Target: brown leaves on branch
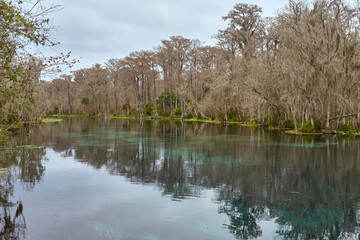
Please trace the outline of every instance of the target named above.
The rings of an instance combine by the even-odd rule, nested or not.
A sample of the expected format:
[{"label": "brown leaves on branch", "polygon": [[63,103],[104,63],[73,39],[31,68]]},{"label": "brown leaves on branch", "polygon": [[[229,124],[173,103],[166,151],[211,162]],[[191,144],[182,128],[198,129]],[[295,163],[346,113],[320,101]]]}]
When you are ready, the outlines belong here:
[{"label": "brown leaves on branch", "polygon": [[80,60],[71,58],[71,51],[70,51],[66,54],[62,53],[58,56],[52,56],[41,59],[42,74],[57,74],[65,71],[74,67],[75,64],[80,62]]}]

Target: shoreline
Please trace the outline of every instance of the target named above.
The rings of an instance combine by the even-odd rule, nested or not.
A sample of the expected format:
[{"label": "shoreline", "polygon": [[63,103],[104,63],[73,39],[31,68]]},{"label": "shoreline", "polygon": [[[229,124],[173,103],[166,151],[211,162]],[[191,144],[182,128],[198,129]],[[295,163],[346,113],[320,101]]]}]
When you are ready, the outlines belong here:
[{"label": "shoreline", "polygon": [[[321,136],[326,134],[340,136],[360,136],[360,132],[352,132],[336,131],[328,133],[320,132],[316,132],[312,133],[302,132],[301,130],[295,131],[295,129],[284,128],[280,127],[267,126],[263,126],[256,123],[240,122],[235,121],[231,122],[226,122],[225,124],[219,120],[191,118],[186,118],[182,120],[185,122],[193,122],[212,123],[220,125],[236,125],[246,127],[256,128],[260,127],[266,129],[270,131],[281,131],[289,135],[315,136]],[[147,116],[143,118],[123,115],[119,116],[113,116],[115,115],[107,116],[98,115],[92,116],[82,114],[78,114],[64,115],[65,114],[57,115],[53,115],[46,115],[42,120],[43,123],[54,122],[59,122],[63,119],[60,118],[82,118],[86,117],[110,119],[125,119],[142,120],[140,119],[147,120],[154,120],[169,121],[173,120],[177,121],[181,121],[181,117],[155,117]],[[50,119],[54,118],[54,120]]]}]

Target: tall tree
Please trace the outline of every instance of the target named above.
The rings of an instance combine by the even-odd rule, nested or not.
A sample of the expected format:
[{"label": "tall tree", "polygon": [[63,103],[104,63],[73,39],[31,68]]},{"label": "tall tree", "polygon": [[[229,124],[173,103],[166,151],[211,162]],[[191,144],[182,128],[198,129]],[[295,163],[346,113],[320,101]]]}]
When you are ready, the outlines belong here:
[{"label": "tall tree", "polygon": [[122,65],[122,61],[119,59],[111,58],[113,59],[110,59],[105,63],[106,67],[109,72],[109,81],[110,79],[111,86],[113,89],[113,93],[115,105],[115,113],[118,114],[119,114],[118,98],[118,90],[121,72]]},{"label": "tall tree", "polygon": [[1,137],[7,130],[9,125],[23,120],[29,122],[29,112],[31,112],[34,106],[33,91],[33,83],[38,75],[29,70],[31,63],[32,56],[26,53],[25,47],[30,44],[43,45],[50,45],[52,46],[56,44],[51,38],[51,24],[49,19],[45,18],[45,14],[49,12],[57,9],[57,6],[51,6],[46,9],[39,7],[40,0],[33,2],[29,1],[30,9],[26,9],[26,5],[21,1],[11,2],[13,1],[0,0],[0,14],[1,18],[0,23],[0,145],[2,145]]}]

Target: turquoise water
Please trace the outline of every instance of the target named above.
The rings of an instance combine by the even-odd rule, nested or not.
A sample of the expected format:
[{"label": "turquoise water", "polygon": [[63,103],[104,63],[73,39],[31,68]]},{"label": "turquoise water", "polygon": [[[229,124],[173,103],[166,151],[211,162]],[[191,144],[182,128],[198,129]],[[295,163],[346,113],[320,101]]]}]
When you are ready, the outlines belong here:
[{"label": "turquoise water", "polygon": [[66,119],[59,123],[51,123],[21,131],[13,140],[13,147],[0,154],[1,166],[12,166],[0,174],[0,239],[127,239],[164,240],[175,239],[358,239],[360,232],[360,139],[354,138],[292,136],[277,132],[233,126],[222,126],[206,123],[185,123],[165,121],[106,120],[84,119]]}]

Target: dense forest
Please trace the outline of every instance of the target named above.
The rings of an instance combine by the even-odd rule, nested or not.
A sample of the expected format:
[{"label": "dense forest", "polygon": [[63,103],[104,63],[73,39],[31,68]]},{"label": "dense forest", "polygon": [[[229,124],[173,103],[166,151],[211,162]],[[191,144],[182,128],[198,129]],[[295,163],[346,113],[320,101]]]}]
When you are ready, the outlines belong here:
[{"label": "dense forest", "polygon": [[40,59],[32,57],[19,57],[19,49],[30,42],[43,45],[53,44],[48,37],[47,21],[40,15],[29,18],[19,6],[20,2],[12,3],[2,0],[0,11],[3,18],[1,22],[0,91],[0,123],[3,127],[15,122],[32,120],[46,114],[79,114],[109,116],[129,115],[136,117],[167,117],[213,119],[224,122],[253,122],[261,125],[280,126],[309,131],[331,131],[339,129],[357,129],[359,124],[360,92],[360,36],[358,31],[360,24],[360,3],[349,4],[343,0],[317,0],[310,3],[292,0],[272,17],[263,17],[261,8],[255,5],[239,3],[222,19],[228,23],[226,29],[219,30],[215,35],[216,46],[205,46],[200,40],[174,36],[162,41],[151,50],[136,51],[123,58],[113,58],[102,64],[96,64],[92,67],[73,71],[71,75],[64,75],[49,82],[40,80],[40,72],[59,63],[66,63],[67,54],[56,58]]},{"label": "dense forest", "polygon": [[121,59],[111,58],[103,65],[97,64],[90,68],[78,70],[71,75],[65,75],[50,82],[41,82],[39,86],[39,106],[45,114],[131,115],[140,117],[147,116],[176,116],[184,118],[210,118],[222,121],[243,121],[278,126],[288,118],[287,124],[298,129],[308,122],[314,127],[332,129],[348,123],[356,124],[360,101],[359,70],[359,6],[353,7],[343,1],[333,0],[331,1],[314,1],[311,5],[301,1],[291,1],[272,18],[262,18],[262,9],[255,5],[238,4],[222,19],[228,22],[227,28],[220,31],[214,36],[217,40],[216,46],[203,46],[200,40],[176,36],[162,42],[151,51],[136,51]]}]

